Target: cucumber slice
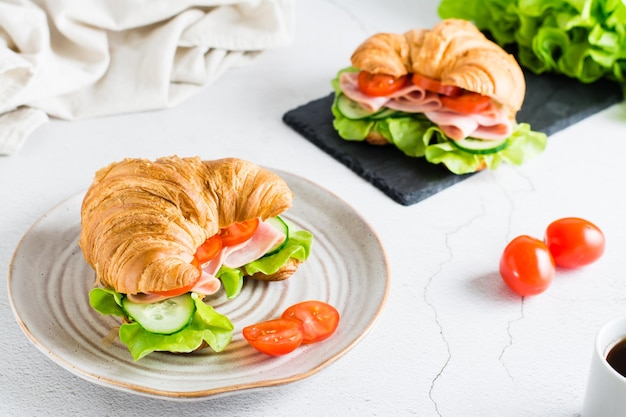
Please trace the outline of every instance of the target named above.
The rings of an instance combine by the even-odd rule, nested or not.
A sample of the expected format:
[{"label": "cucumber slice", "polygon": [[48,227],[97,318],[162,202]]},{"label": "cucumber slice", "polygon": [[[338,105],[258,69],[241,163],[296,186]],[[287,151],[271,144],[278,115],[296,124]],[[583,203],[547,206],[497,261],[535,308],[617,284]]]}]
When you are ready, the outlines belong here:
[{"label": "cucumber slice", "polygon": [[275,246],[267,252],[264,256],[268,256],[274,254],[278,252],[285,247],[289,238],[289,225],[279,216],[267,219],[266,222],[279,231],[285,235],[285,239],[280,243]]},{"label": "cucumber slice", "polygon": [[343,94],[341,94],[337,99],[337,106],[339,111],[347,118],[353,120],[357,120],[366,118],[371,116],[377,113],[366,109],[358,103],[352,100]]},{"label": "cucumber slice", "polygon": [[456,147],[460,149],[469,153],[478,154],[489,154],[498,152],[504,149],[508,146],[508,139],[498,140],[484,140],[478,139],[466,138],[458,141],[454,140],[451,141]]},{"label": "cucumber slice", "polygon": [[170,298],[154,303],[147,303],[141,304],[131,302],[126,296],[122,301],[122,306],[126,313],[143,328],[148,332],[160,334],[173,334],[187,326],[191,321],[196,309],[195,304],[189,293]]},{"label": "cucumber slice", "polygon": [[395,110],[388,108],[383,108],[383,109],[376,113],[370,116],[370,118],[375,119],[383,119],[388,117],[392,117],[398,114],[399,112]]}]

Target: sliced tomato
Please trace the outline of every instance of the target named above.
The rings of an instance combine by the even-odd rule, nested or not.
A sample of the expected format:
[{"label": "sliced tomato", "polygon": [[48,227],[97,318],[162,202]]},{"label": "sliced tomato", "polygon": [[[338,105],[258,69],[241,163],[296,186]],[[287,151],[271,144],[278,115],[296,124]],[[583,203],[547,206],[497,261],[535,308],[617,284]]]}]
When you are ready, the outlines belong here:
[{"label": "sliced tomato", "polygon": [[396,77],[384,74],[375,74],[365,71],[360,71],[358,75],[358,85],[360,90],[367,95],[374,96],[386,96],[400,89],[406,85],[407,76]]},{"label": "sliced tomato", "polygon": [[[175,289],[162,291],[156,291],[151,293],[155,294],[168,297],[172,297],[184,294],[191,291],[200,280],[201,276],[201,272],[197,279],[192,283],[186,286]],[[192,263],[199,268],[197,261],[193,260]]]},{"label": "sliced tomato", "polygon": [[238,223],[235,223],[225,228],[221,229],[219,235],[221,239],[223,246],[233,246],[247,240],[253,236],[260,222],[258,218]]},{"label": "sliced tomato", "polygon": [[248,326],[243,328],[242,333],[244,338],[256,349],[263,353],[274,356],[284,355],[293,351],[302,344],[304,334],[302,322],[294,320],[284,319],[275,319]]},{"label": "sliced tomato", "polygon": [[294,305],[286,309],[281,316],[282,319],[287,319],[298,320],[302,322],[304,334],[303,344],[308,344],[318,342],[327,338],[333,334],[337,328],[340,318],[339,312],[332,306],[324,302],[312,300],[313,301],[305,301]]},{"label": "sliced tomato", "polygon": [[219,253],[223,246],[222,239],[218,233],[207,240],[196,250],[195,257],[200,264],[202,264],[214,258]]},{"label": "sliced tomato", "polygon": [[433,92],[447,96],[456,96],[461,92],[461,88],[456,86],[450,85],[444,85],[438,80],[427,77],[417,73],[413,73],[412,80],[413,84],[420,87]]},{"label": "sliced tomato", "polygon": [[453,97],[443,96],[441,98],[441,103],[445,108],[466,114],[474,114],[479,113],[487,109],[490,104],[491,98],[477,93],[467,91],[463,91],[458,95]]}]

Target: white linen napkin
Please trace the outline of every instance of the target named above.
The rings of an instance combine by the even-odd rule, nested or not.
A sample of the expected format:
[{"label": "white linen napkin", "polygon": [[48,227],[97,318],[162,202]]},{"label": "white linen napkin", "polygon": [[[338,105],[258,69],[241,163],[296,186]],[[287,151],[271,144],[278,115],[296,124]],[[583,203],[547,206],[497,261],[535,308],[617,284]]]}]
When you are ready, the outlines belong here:
[{"label": "white linen napkin", "polygon": [[0,155],[9,155],[18,151],[31,132],[48,120],[48,116],[69,120],[165,108],[176,105],[211,83],[230,67],[247,63],[265,49],[286,46],[293,41],[295,30],[295,0],[9,0],[0,2]]}]

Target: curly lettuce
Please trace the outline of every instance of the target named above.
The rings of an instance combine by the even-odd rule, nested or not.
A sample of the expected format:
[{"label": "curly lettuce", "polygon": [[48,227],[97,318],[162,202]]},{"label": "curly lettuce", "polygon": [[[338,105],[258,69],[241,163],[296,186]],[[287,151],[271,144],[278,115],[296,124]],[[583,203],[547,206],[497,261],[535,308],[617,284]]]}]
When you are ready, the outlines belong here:
[{"label": "curly lettuce", "polygon": [[521,65],[538,74],[546,72],[560,73],[585,83],[589,83],[605,78],[624,84],[626,75],[626,3],[620,0],[442,0],[437,11],[442,18],[458,18],[473,21],[480,30],[490,33],[495,42],[504,47],[514,45],[517,49],[517,57]]}]

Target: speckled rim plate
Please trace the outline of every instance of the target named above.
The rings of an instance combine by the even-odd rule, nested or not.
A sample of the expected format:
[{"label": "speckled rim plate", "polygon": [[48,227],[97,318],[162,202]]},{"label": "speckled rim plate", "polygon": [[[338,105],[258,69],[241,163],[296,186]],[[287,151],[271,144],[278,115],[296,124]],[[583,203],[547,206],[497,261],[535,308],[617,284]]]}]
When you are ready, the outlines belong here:
[{"label": "speckled rim plate", "polygon": [[[49,211],[30,228],[17,246],[9,268],[8,289],[12,309],[21,328],[34,345],[56,363],[72,373],[93,383],[140,395],[177,400],[197,400],[285,384],[311,376],[335,361],[351,349],[366,335],[382,312],[389,288],[389,274],[385,252],[376,234],[355,210],[336,196],[308,180],[280,171],[275,171],[285,179],[294,193],[294,206],[283,216],[300,228],[310,230],[315,236],[311,256],[289,280],[269,283],[247,280],[240,295],[229,302],[221,291],[206,302],[229,317],[235,326],[233,341],[222,353],[215,353],[209,349],[197,353],[177,355],[157,352],[135,362],[125,346],[117,339],[111,343],[104,342],[118,323],[114,317],[101,316],[90,308],[87,295],[94,282],[95,273],[85,262],[78,244],[80,228],[80,208],[84,194],[75,195]],[[318,299],[334,305],[341,314],[340,326],[332,337],[320,343],[304,346],[283,357],[269,357],[254,350],[240,335],[244,326],[279,316],[287,306],[309,299]]]}]

